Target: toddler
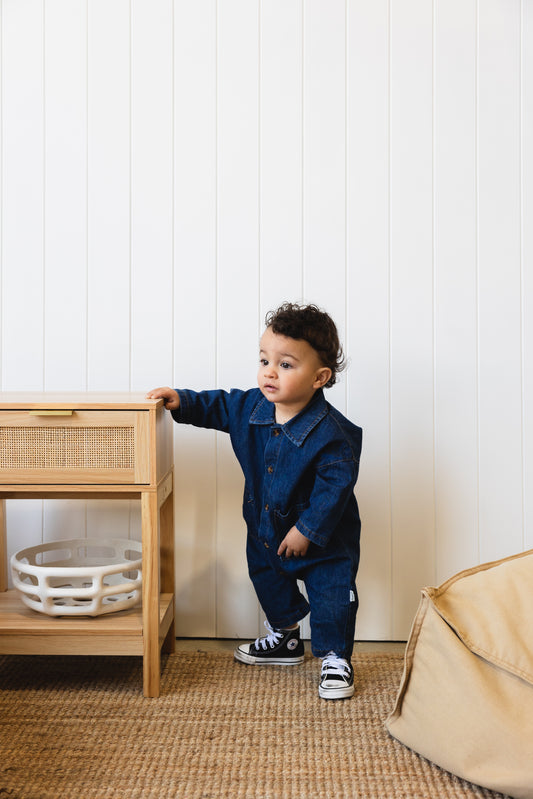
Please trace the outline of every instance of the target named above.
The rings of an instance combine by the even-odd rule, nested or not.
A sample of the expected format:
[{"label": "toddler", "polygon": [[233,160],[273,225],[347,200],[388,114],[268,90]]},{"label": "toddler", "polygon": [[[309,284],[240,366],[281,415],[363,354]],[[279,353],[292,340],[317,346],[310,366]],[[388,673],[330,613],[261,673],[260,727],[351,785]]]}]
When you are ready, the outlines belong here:
[{"label": "toddler", "polygon": [[[360,518],[353,489],[358,475],[362,431],[327,402],[322,390],[333,385],[344,361],[335,324],[329,315],[315,306],[286,303],[266,316],[266,328],[260,341],[258,389],[195,391],[163,387],[150,391],[148,398],[163,398],[175,421],[227,432],[245,477],[243,513],[247,526],[247,557],[249,574],[266,617],[267,635],[252,643],[239,645],[234,652],[235,660],[252,665],[296,665],[304,661],[304,644],[300,637],[299,622],[310,612],[312,653],[323,660],[318,695],[325,699],[349,698],[354,694],[354,676],[351,664],[358,600],[355,581],[359,560]],[[306,586],[307,599],[299,590],[298,579]]]}]

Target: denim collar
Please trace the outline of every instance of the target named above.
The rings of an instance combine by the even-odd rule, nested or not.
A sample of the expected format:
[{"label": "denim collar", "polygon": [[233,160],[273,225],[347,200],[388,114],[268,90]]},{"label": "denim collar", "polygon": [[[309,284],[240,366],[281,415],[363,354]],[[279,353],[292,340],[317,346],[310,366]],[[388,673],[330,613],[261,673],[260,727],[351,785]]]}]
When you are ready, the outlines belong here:
[{"label": "denim collar", "polygon": [[[279,426],[290,441],[298,447],[302,445],[306,437],[328,412],[328,406],[321,388],[319,389],[306,407],[284,425]],[[275,425],[275,405],[263,396],[252,412],[249,423],[263,425]]]}]

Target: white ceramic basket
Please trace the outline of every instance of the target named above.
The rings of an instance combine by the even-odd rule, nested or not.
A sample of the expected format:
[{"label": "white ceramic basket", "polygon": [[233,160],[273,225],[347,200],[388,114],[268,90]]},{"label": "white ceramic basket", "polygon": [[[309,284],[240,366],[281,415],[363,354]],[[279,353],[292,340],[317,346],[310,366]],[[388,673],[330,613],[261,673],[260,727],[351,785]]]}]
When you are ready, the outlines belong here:
[{"label": "white ceramic basket", "polygon": [[142,565],[141,544],[135,541],[120,539],[74,539],[50,542],[21,550],[11,557],[13,583],[25,605],[34,610],[53,616],[71,616],[76,615],[95,616],[123,610],[132,607],[141,601],[141,573]]}]

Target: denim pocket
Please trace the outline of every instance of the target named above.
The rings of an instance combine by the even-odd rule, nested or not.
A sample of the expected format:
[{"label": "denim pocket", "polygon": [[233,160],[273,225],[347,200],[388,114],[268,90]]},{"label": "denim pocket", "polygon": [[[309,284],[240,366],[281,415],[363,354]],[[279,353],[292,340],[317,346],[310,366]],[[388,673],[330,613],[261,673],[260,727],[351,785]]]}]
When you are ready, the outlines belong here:
[{"label": "denim pocket", "polygon": [[291,507],[287,513],[282,513],[278,510],[274,510],[274,526],[277,534],[280,540],[281,541],[289,531],[296,523],[302,512],[309,506],[309,502],[304,502]]}]

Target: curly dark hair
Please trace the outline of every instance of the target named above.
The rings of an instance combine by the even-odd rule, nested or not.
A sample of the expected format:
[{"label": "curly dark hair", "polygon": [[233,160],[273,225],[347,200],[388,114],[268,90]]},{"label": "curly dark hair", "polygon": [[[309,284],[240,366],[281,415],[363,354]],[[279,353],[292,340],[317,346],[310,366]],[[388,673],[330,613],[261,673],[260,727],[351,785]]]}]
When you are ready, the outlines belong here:
[{"label": "curly dark hair", "polygon": [[338,373],[345,368],[346,363],[336,326],[330,316],[315,305],[299,305],[294,303],[286,302],[275,310],[268,312],[265,318],[266,327],[271,328],[273,333],[298,340],[306,340],[317,353],[322,364],[331,369],[332,375],[324,387],[330,387],[336,383]]}]

